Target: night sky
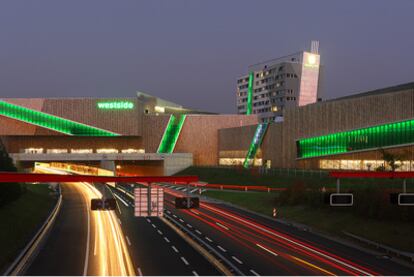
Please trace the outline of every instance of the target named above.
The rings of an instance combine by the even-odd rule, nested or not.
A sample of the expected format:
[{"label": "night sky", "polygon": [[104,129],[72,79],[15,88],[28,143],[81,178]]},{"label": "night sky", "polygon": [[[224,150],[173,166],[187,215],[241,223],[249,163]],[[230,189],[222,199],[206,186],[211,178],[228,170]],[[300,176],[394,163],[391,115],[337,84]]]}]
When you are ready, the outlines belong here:
[{"label": "night sky", "polygon": [[373,89],[414,81],[414,1],[360,1],[253,1],[231,0],[203,1],[82,1],[0,1],[0,97],[49,97],[94,96],[111,97],[134,96],[137,89],[190,107],[214,112],[235,113],[235,91],[237,77],[247,73],[248,65],[310,48],[310,40],[320,40],[321,61],[324,66],[323,89],[325,98],[333,98]]}]

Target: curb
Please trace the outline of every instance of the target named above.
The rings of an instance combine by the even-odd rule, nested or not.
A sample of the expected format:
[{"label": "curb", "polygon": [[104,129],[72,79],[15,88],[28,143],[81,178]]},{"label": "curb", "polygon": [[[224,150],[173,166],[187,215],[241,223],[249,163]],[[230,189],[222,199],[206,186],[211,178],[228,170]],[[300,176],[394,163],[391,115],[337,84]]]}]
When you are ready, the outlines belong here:
[{"label": "curb", "polygon": [[45,221],[33,237],[27,244],[14,261],[2,275],[11,275],[13,276],[20,275],[23,273],[34,254],[36,250],[39,246],[41,242],[45,239],[45,236],[50,229],[54,222],[60,210],[61,205],[62,201],[62,197],[61,190],[59,184],[59,197],[53,209]]}]

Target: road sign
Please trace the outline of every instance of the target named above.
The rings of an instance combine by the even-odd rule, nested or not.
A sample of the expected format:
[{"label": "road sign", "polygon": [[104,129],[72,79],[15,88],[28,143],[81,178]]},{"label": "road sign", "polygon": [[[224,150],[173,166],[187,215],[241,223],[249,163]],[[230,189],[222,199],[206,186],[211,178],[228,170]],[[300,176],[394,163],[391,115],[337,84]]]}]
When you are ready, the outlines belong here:
[{"label": "road sign", "polygon": [[97,198],[95,199],[91,199],[91,210],[115,210],[116,208],[116,202],[114,198],[102,199]]},{"label": "road sign", "polygon": [[330,194],[330,205],[333,206],[352,206],[353,204],[353,194],[351,193],[334,193]]},{"label": "road sign", "polygon": [[414,193],[402,193],[398,194],[398,205],[401,206],[414,206]]},{"label": "road sign", "polygon": [[199,198],[197,197],[176,197],[175,200],[175,205],[176,209],[192,209],[199,208]]},{"label": "road sign", "polygon": [[135,208],[135,213],[134,213],[136,217],[157,216],[163,216],[164,200],[163,189],[159,188],[151,188],[149,191],[148,188],[134,188]]}]

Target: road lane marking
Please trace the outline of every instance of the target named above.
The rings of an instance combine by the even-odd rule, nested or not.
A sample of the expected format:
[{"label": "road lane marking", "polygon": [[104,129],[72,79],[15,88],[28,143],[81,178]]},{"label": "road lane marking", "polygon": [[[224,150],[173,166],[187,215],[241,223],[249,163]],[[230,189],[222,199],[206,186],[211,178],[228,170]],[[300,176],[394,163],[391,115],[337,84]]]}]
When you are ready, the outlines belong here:
[{"label": "road lane marking", "polygon": [[153,228],[156,228],[156,225],[155,224],[151,224]]},{"label": "road lane marking", "polygon": [[203,234],[197,229],[195,229],[195,232],[200,235]]},{"label": "road lane marking", "polygon": [[282,239],[289,242],[293,244],[301,247],[316,254],[328,259],[336,262],[351,269],[355,270],[363,274],[364,275],[373,275],[348,263],[335,258],[329,255],[323,253],[317,250],[290,239],[258,225],[245,220],[244,219],[225,212],[204,204],[203,206],[210,210],[212,210],[218,213],[226,215],[238,221],[242,222],[246,224],[254,227],[267,233]]},{"label": "road lane marking", "polygon": [[278,254],[263,246],[259,244],[257,244],[255,245],[262,249],[275,256],[278,256]]},{"label": "road lane marking", "polygon": [[189,264],[187,260],[183,257],[181,257],[181,259],[184,263],[184,264],[188,266]]},{"label": "road lane marking", "polygon": [[171,214],[171,211],[167,210],[165,211],[169,214]]},{"label": "road lane marking", "polygon": [[116,194],[112,194],[121,201],[121,203],[122,203],[127,207],[129,207],[128,203]]},{"label": "road lane marking", "polygon": [[[87,240],[85,253],[85,257],[84,270],[83,275],[86,276],[87,274],[89,260],[89,256],[90,238],[90,208],[89,203],[91,202],[86,199],[87,218]],[[84,197],[85,200],[85,197],[83,193],[82,194]],[[96,238],[96,233],[95,235],[95,240]]]},{"label": "road lane marking", "polygon": [[138,274],[139,276],[143,276],[141,269],[139,267],[137,268]]},{"label": "road lane marking", "polygon": [[216,222],[217,225],[227,230],[229,230],[229,228],[224,225],[220,224],[221,223]]},{"label": "road lane marking", "polygon": [[125,236],[127,242],[130,247],[131,245],[131,243],[128,237],[129,236]]},{"label": "road lane marking", "polygon": [[173,216],[174,218],[178,218],[177,217],[174,213]]},{"label": "road lane marking", "polygon": [[218,247],[221,251],[226,252],[226,249],[225,249],[219,245],[217,245],[217,249]]},{"label": "road lane marking", "polygon": [[243,262],[236,257],[235,256],[231,256],[233,257],[231,258],[240,264],[243,264]]},{"label": "road lane marking", "polygon": [[208,237],[206,235],[205,239],[210,242],[213,242],[213,240],[212,240]]},{"label": "road lane marking", "polygon": [[180,219],[178,220],[183,223],[184,223],[184,220]]},{"label": "road lane marking", "polygon": [[166,237],[164,237],[164,240],[169,243],[170,243],[170,240]]},{"label": "road lane marking", "polygon": [[258,273],[251,269],[250,272],[257,276],[260,276]]},{"label": "road lane marking", "polygon": [[119,225],[122,225],[122,223],[119,217],[117,217],[117,218]]},{"label": "road lane marking", "polygon": [[329,275],[335,276],[335,274],[331,272],[317,266],[313,264],[299,258],[291,255],[289,255],[289,256],[298,261],[313,268],[320,270],[320,271],[325,273]]},{"label": "road lane marking", "polygon": [[198,211],[192,210],[192,212],[198,215],[200,215],[200,213],[196,212]]},{"label": "road lane marking", "polygon": [[150,223],[151,221],[149,218],[145,219],[148,220],[146,221]]},{"label": "road lane marking", "polygon": [[177,254],[179,252],[177,248],[174,246],[172,246],[172,248]]},{"label": "road lane marking", "polygon": [[192,225],[188,224],[185,224],[190,228],[192,228]]},{"label": "road lane marking", "polygon": [[195,276],[199,276],[197,272],[196,271],[192,271],[193,275]]},{"label": "road lane marking", "polygon": [[163,235],[162,231],[158,230],[156,231],[161,235]]}]

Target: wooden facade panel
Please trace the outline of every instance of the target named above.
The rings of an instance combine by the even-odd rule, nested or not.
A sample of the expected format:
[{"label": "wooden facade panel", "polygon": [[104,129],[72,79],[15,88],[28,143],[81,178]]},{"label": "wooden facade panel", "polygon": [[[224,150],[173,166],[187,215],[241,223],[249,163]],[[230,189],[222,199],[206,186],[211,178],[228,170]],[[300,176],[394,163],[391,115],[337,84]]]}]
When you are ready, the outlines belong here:
[{"label": "wooden facade panel", "polygon": [[144,146],[147,153],[153,153],[157,152],[158,147],[160,143],[165,130],[168,124],[169,119],[171,115],[158,115],[160,116],[152,115],[143,115],[143,136]]},{"label": "wooden facade panel", "polygon": [[255,131],[258,125],[249,125],[249,126],[230,128],[220,129],[218,132],[218,143],[219,151],[235,151],[243,149],[245,150],[249,149],[249,147],[254,136]]}]

